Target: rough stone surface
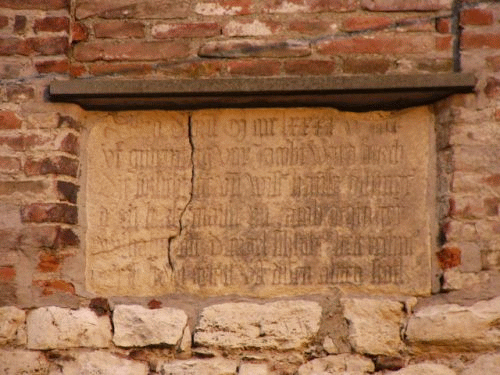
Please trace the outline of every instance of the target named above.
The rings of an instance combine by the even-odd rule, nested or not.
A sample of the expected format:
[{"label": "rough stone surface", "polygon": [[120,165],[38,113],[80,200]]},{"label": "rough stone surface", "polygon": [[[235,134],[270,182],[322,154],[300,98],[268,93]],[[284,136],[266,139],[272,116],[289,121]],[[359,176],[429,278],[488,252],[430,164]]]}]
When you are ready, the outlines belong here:
[{"label": "rough stone surface", "polygon": [[280,301],[262,305],[247,303],[229,303],[210,306],[203,310],[194,334],[194,343],[203,346],[214,346],[228,348],[273,348],[282,350],[299,348],[311,341],[318,331],[322,310],[318,303],[305,301]]},{"label": "rough stone surface", "polygon": [[375,368],[374,363],[369,359],[360,355],[344,354],[339,355],[333,355],[312,360],[299,367],[297,374],[300,375],[333,374],[345,373],[348,374],[361,374],[374,372]]},{"label": "rough stone surface", "polygon": [[268,365],[264,364],[263,364],[244,363],[239,366],[238,375],[267,375],[269,374]]},{"label": "rough stone surface", "polygon": [[500,373],[500,354],[489,354],[483,355],[476,359],[473,363],[468,365],[459,375],[476,375],[480,374],[484,375],[488,374],[495,375]]},{"label": "rough stone surface", "polygon": [[402,346],[402,343],[400,334],[404,319],[403,304],[399,302],[382,299],[352,299],[346,298],[342,300],[344,309],[344,317],[349,321],[349,339],[352,346],[356,352],[375,355],[396,355]]},{"label": "rough stone surface", "polygon": [[12,306],[8,306],[4,307],[0,307],[0,345],[4,345],[9,343],[24,344],[26,340],[25,324],[26,318],[26,313],[22,310]]},{"label": "rough stone surface", "polygon": [[0,373],[3,375],[25,375],[29,374],[44,375],[48,373],[49,368],[49,364],[42,353],[19,350],[0,350]]},{"label": "rough stone surface", "polygon": [[395,372],[389,372],[389,374],[394,375],[456,375],[455,371],[452,370],[448,367],[440,364],[426,363],[422,363],[420,364],[410,365],[402,369]]},{"label": "rough stone surface", "polygon": [[187,323],[187,316],[183,310],[168,308],[155,309],[151,310],[137,305],[120,305],[115,307],[113,314],[114,333],[113,340],[114,344],[118,346],[129,347],[139,347],[143,346],[164,344],[173,346],[180,342]]},{"label": "rough stone surface", "polygon": [[111,323],[108,316],[104,316],[98,317],[92,310],[85,308],[77,310],[68,309],[51,306],[36,309],[28,314],[27,319],[28,348],[45,350],[48,349],[63,349],[75,347],[85,347],[98,348],[109,347],[111,342]]},{"label": "rough stone surface", "polygon": [[100,351],[93,351],[95,352],[73,354],[74,360],[66,362],[61,361],[57,364],[62,368],[58,371],[50,375],[79,375],[83,374],[102,375],[146,375],[150,372],[147,364],[118,357],[109,353]]},{"label": "rough stone surface", "polygon": [[429,350],[437,348],[444,351],[465,351],[491,349],[500,347],[500,331],[498,324],[500,317],[500,297],[487,301],[482,301],[467,307],[451,304],[431,306],[418,311],[409,318],[406,334],[409,344],[422,350]]},{"label": "rough stone surface", "polygon": [[201,374],[206,375],[233,375],[237,373],[237,368],[238,364],[237,361],[218,358],[214,358],[210,359],[195,359],[180,361],[176,361],[158,364],[155,371],[161,374],[176,375],[197,375]]}]

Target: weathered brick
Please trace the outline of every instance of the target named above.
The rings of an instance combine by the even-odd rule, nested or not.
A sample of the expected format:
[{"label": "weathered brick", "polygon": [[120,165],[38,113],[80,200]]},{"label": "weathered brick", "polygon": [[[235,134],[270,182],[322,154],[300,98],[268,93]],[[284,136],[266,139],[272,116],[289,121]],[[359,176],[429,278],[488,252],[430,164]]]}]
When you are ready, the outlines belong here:
[{"label": "weathered brick", "polygon": [[46,182],[42,181],[0,181],[0,195],[9,195],[17,193],[28,193],[37,194],[41,193],[45,191],[47,187]]},{"label": "weathered brick", "polygon": [[35,94],[34,88],[28,85],[16,84],[6,86],[6,94],[9,101],[18,103],[28,101],[34,98]]},{"label": "weathered brick", "polygon": [[63,74],[68,72],[70,64],[68,58],[63,60],[59,60],[41,61],[35,63],[35,67],[38,73],[43,74],[56,73]]},{"label": "weathered brick", "polygon": [[424,58],[422,59],[417,59],[416,61],[417,65],[416,66],[419,71],[434,72],[438,73],[441,72],[453,72],[453,62],[451,58],[444,59],[428,58]]},{"label": "weathered brick", "polygon": [[487,217],[488,216],[498,216],[499,212],[499,210],[500,198],[494,197],[484,198],[484,205]]},{"label": "weathered brick", "polygon": [[38,287],[42,289],[42,296],[48,296],[57,293],[68,293],[74,295],[75,293],[75,288],[73,284],[69,282],[62,280],[34,280],[33,285]]},{"label": "weathered brick", "polygon": [[16,38],[9,37],[5,38],[1,37],[0,40],[0,56],[10,56],[18,54],[23,55],[28,55],[29,51],[24,40]]},{"label": "weathered brick", "polygon": [[32,134],[28,135],[24,135],[0,136],[0,145],[6,146],[15,151],[23,151],[31,149],[32,147],[46,143],[50,138],[41,134]]},{"label": "weathered brick", "polygon": [[6,8],[19,10],[23,9],[46,10],[50,10],[69,9],[70,0],[0,0],[0,8]]},{"label": "weathered brick", "polygon": [[151,32],[153,37],[157,39],[176,38],[183,38],[206,37],[216,36],[221,34],[221,27],[218,23],[210,22],[199,22],[195,23],[163,23],[154,25]]},{"label": "weathered brick", "polygon": [[460,17],[460,23],[463,25],[491,25],[494,23],[494,19],[493,12],[489,9],[473,8],[471,9],[465,9],[461,12]]},{"label": "weathered brick", "polygon": [[0,29],[5,28],[7,25],[8,27],[9,22],[9,18],[6,16],[0,15]]},{"label": "weathered brick", "polygon": [[461,45],[463,49],[474,49],[485,48],[500,49],[500,33],[478,33],[470,31],[463,31],[462,36]]},{"label": "weathered brick", "polygon": [[289,30],[298,32],[302,34],[315,35],[322,34],[330,32],[330,33],[334,31],[337,25],[332,23],[320,20],[295,20],[291,21],[288,27]]},{"label": "weathered brick", "polygon": [[56,223],[77,224],[78,219],[77,216],[77,207],[73,205],[58,203],[34,203],[21,208],[21,219],[23,222],[44,223]]},{"label": "weathered brick", "polygon": [[43,55],[52,55],[65,54],[69,47],[69,41],[68,37],[49,37],[45,38],[30,38],[25,41],[29,46],[30,52],[37,53]]},{"label": "weathered brick", "polygon": [[166,75],[174,77],[199,78],[204,77],[212,77],[217,76],[221,71],[224,65],[220,61],[211,59],[211,60],[187,62],[158,64],[158,71]]},{"label": "weathered brick", "polygon": [[65,175],[75,177],[77,176],[79,164],[78,160],[62,156],[56,156],[54,157],[48,157],[41,159],[33,159],[29,158],[25,163],[24,167],[24,171],[27,176],[44,175],[48,174]]},{"label": "weathered brick", "polygon": [[197,54],[201,57],[233,58],[248,57],[301,57],[311,55],[311,48],[309,43],[297,41],[278,41],[256,40],[228,40],[230,41],[209,42],[201,46]]},{"label": "weathered brick", "polygon": [[0,172],[8,172],[10,173],[19,171],[21,167],[21,162],[20,158],[16,157],[0,156]]},{"label": "weathered brick", "polygon": [[484,91],[487,97],[492,99],[496,98],[500,96],[500,79],[492,76],[487,78],[486,86],[484,89]]},{"label": "weathered brick", "polygon": [[73,77],[81,77],[87,74],[87,67],[83,64],[77,64],[73,63],[70,65],[69,72],[70,76]]},{"label": "weathered brick", "polygon": [[79,190],[79,186],[75,185],[74,183],[63,181],[57,181],[56,186],[58,197],[61,201],[66,201],[72,203],[76,203],[77,199],[77,195]]},{"label": "weathered brick", "polygon": [[451,9],[452,0],[424,0],[426,1],[418,0],[362,0],[361,3],[362,8],[372,11],[394,12],[413,11],[428,11],[447,10]]},{"label": "weathered brick", "polygon": [[16,33],[20,34],[26,31],[27,19],[27,17],[25,16],[20,15],[16,15],[14,19],[13,31]]},{"label": "weathered brick", "polygon": [[377,74],[386,73],[390,69],[393,64],[393,62],[387,58],[381,57],[380,58],[374,57],[361,58],[353,57],[345,57],[343,65],[343,72],[353,74]]},{"label": "weathered brick", "polygon": [[65,17],[46,17],[42,19],[36,19],[34,23],[34,27],[33,28],[36,33],[41,32],[59,32],[64,31],[69,32],[69,28],[70,24],[69,18]]},{"label": "weathered brick", "polygon": [[280,70],[280,63],[276,61],[254,60],[241,60],[237,61],[232,61],[228,63],[228,70],[231,75],[236,76],[271,76],[278,75]]},{"label": "weathered brick", "polygon": [[300,13],[323,12],[344,12],[353,11],[359,8],[359,0],[266,0],[263,5],[264,11],[271,13]]},{"label": "weathered brick", "polygon": [[80,242],[80,240],[78,236],[74,231],[73,229],[69,228],[64,228],[58,227],[58,230],[56,239],[54,243],[54,247],[57,248],[62,248],[70,246],[79,246]]},{"label": "weathered brick", "polygon": [[436,36],[435,43],[435,49],[439,51],[444,51],[451,50],[452,46],[452,36],[450,35],[446,35],[442,36]]},{"label": "weathered brick", "polygon": [[435,24],[427,17],[412,17],[408,18],[399,19],[396,23],[396,31],[401,32],[433,32],[435,28]]},{"label": "weathered brick", "polygon": [[9,267],[0,267],[0,283],[5,283],[10,282],[15,279],[16,275],[16,271],[14,267]]},{"label": "weathered brick", "polygon": [[314,60],[292,60],[284,62],[284,69],[287,74],[294,75],[327,75],[331,74],[335,71],[336,65],[334,61]]},{"label": "weathered brick", "polygon": [[20,63],[12,62],[0,62],[0,79],[12,79],[19,78],[21,74],[22,66]]},{"label": "weathered brick", "polygon": [[272,35],[276,33],[280,28],[280,24],[276,22],[268,21],[263,21],[256,19],[252,20],[232,20],[225,25],[223,29],[223,34],[227,36],[234,37],[257,36],[261,36]]},{"label": "weathered brick", "polygon": [[189,44],[185,42],[174,41],[154,42],[129,41],[117,44],[110,41],[96,41],[98,42],[82,43],[76,45],[74,51],[74,57],[79,61],[95,61],[99,60],[112,61],[122,60],[122,61],[145,60],[166,60],[174,58],[180,58],[189,56]]},{"label": "weathered brick", "polygon": [[457,247],[444,247],[436,254],[440,265],[441,269],[447,269],[456,267],[461,264],[461,250]]},{"label": "weathered brick", "polygon": [[143,23],[139,22],[125,21],[117,20],[115,21],[102,22],[94,24],[94,33],[97,38],[144,38],[145,34],[145,27]]},{"label": "weathered brick", "polygon": [[392,24],[393,22],[391,18],[384,16],[356,16],[347,18],[342,24],[342,29],[346,31],[351,31],[374,30],[378,30],[386,28]]},{"label": "weathered brick", "polygon": [[393,36],[378,35],[367,37],[368,36],[345,37],[336,38],[332,40],[325,41],[318,44],[318,52],[322,54],[335,54],[342,53],[349,54],[353,53],[368,54],[408,54],[427,53],[433,50],[433,38],[426,36],[419,36],[401,35]]},{"label": "weathered brick", "polygon": [[443,17],[442,18],[438,18],[436,21],[436,31],[438,31],[440,33],[450,33],[451,31],[451,22],[450,18],[446,17],[447,18]]},{"label": "weathered brick", "polygon": [[0,129],[4,130],[7,129],[20,129],[22,124],[22,120],[18,117],[16,113],[11,111],[6,110],[2,110],[1,112],[0,110]]},{"label": "weathered brick", "polygon": [[490,68],[495,72],[499,72],[500,70],[500,55],[497,55],[493,56],[487,56],[486,59]]},{"label": "weathered brick", "polygon": [[246,15],[253,13],[254,9],[254,0],[198,0],[194,8],[195,13],[205,16],[223,16]]},{"label": "weathered brick", "polygon": [[80,147],[79,146],[79,137],[73,133],[67,133],[61,140],[58,149],[59,151],[63,151],[74,155],[78,155]]},{"label": "weathered brick", "polygon": [[79,22],[73,22],[71,26],[71,42],[77,42],[84,41],[88,40],[89,32],[87,28],[83,23]]},{"label": "weathered brick", "polygon": [[96,64],[89,65],[89,70],[90,74],[95,76],[104,75],[111,75],[115,74],[124,75],[145,75],[150,73],[153,71],[153,67],[149,64],[133,63],[100,63]]},{"label": "weathered brick", "polygon": [[18,239],[19,245],[22,249],[36,250],[44,248],[57,249],[56,241],[58,234],[61,229],[59,225],[25,225]]},{"label": "weathered brick", "polygon": [[43,273],[55,272],[59,269],[61,264],[60,265],[61,260],[55,255],[51,253],[43,252],[42,252],[39,257],[39,261],[37,266],[37,270]]},{"label": "weathered brick", "polygon": [[0,146],[4,147],[8,147],[10,149],[14,151],[23,151],[24,149],[24,137],[22,136],[17,135],[15,136],[0,136]]},{"label": "weathered brick", "polygon": [[182,18],[188,16],[190,9],[191,2],[187,0],[145,0],[139,2],[135,0],[78,0],[75,2],[76,14],[76,19],[82,19],[95,16],[106,18],[127,18],[136,19],[149,18]]}]

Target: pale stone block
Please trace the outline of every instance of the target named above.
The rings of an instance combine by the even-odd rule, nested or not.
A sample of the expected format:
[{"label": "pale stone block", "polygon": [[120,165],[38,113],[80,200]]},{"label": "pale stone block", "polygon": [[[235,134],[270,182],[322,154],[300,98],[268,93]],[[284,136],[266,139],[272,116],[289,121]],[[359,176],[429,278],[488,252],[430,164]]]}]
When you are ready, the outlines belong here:
[{"label": "pale stone block", "polygon": [[496,375],[500,374],[500,354],[489,354],[483,355],[478,358],[471,364],[466,367],[461,373],[461,375],[476,375],[480,374],[487,375]]},{"label": "pale stone block", "polygon": [[113,321],[115,330],[113,338],[114,345],[125,347],[138,347],[152,345],[164,344],[173,346],[180,342],[185,328],[187,324],[187,315],[183,310],[171,308],[149,309],[136,305],[120,305],[115,307],[113,314]]},{"label": "pale stone block", "polygon": [[443,365],[439,364],[425,363],[410,365],[402,369],[395,372],[391,372],[388,374],[395,375],[456,375],[455,371],[454,371],[447,367]]},{"label": "pale stone block", "polygon": [[181,341],[179,344],[179,348],[178,348],[180,352],[185,352],[190,350],[191,348],[192,340],[191,331],[189,327],[190,326],[186,326],[183,333]]},{"label": "pale stone block", "polygon": [[229,303],[210,306],[203,310],[198,325],[195,329],[194,338],[195,344],[206,346],[213,346],[231,348],[271,348],[283,350],[299,348],[311,341],[319,329],[322,310],[319,304],[314,301],[279,301],[262,305],[249,303]]},{"label": "pale stone block", "polygon": [[176,375],[233,375],[237,373],[237,362],[233,360],[229,360],[220,358],[213,358],[211,359],[195,359],[160,363],[156,367],[156,372],[161,374]]},{"label": "pale stone block", "polygon": [[41,353],[37,352],[18,350],[0,350],[0,374],[5,375],[16,375],[35,374],[43,375],[47,374],[49,368],[49,364],[45,358]]},{"label": "pale stone block", "polygon": [[359,355],[345,354],[338,355],[333,355],[322,358],[315,359],[306,363],[299,367],[297,375],[335,374],[344,373],[342,372],[357,374],[371,373],[375,370],[374,363],[369,359]]},{"label": "pale stone block", "polygon": [[111,323],[108,316],[104,316],[98,317],[92,310],[85,308],[77,310],[68,309],[51,306],[52,307],[44,307],[34,310],[27,315],[27,323],[28,348],[45,350],[48,349],[62,349],[76,347],[91,347],[96,348],[109,347],[111,340]]},{"label": "pale stone block", "polygon": [[268,367],[266,364],[260,364],[244,363],[242,364],[241,364],[238,371],[238,375],[267,375],[269,374]]},{"label": "pale stone block", "polygon": [[396,355],[402,346],[401,336],[400,334],[404,319],[403,304],[399,302],[385,299],[366,299],[368,298],[357,299],[343,298],[342,302],[344,310],[344,317],[349,321],[349,339],[352,346],[356,352],[377,355]]},{"label": "pale stone block", "polygon": [[323,343],[323,349],[329,354],[338,354],[340,351],[338,347],[328,335],[324,340]]},{"label": "pale stone block", "polygon": [[98,351],[85,353],[79,353],[74,355],[75,361],[63,362],[58,363],[61,366],[60,371],[53,375],[80,375],[84,374],[101,375],[147,375],[149,372],[149,367],[144,363],[121,358],[106,352]]},{"label": "pale stone block", "polygon": [[25,327],[26,313],[22,310],[13,306],[7,306],[5,307],[0,307],[0,345],[4,345],[10,343],[24,344],[26,340]]},{"label": "pale stone block", "polygon": [[500,318],[500,297],[487,301],[482,301],[467,307],[451,304],[426,307],[414,314],[409,320],[406,332],[406,336],[409,344],[424,350],[439,348],[447,352],[452,351],[489,350],[500,347],[500,330],[497,325]]}]

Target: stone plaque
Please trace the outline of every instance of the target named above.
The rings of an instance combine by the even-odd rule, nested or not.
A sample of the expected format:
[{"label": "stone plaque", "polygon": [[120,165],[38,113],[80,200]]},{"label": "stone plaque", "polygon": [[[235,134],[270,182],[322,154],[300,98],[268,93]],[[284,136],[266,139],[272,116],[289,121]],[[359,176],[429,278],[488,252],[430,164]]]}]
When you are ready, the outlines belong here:
[{"label": "stone plaque", "polygon": [[432,242],[434,161],[433,118],[428,109],[423,107],[399,112],[346,113],[331,109],[283,109],[207,110],[190,114],[167,112],[128,112],[109,115],[100,113],[89,134],[87,173],[87,285],[90,290],[103,295],[151,295],[180,292],[208,295],[237,294],[259,296],[292,295],[327,291],[333,287],[342,287],[350,290],[389,293],[428,294],[431,286],[430,257]]}]

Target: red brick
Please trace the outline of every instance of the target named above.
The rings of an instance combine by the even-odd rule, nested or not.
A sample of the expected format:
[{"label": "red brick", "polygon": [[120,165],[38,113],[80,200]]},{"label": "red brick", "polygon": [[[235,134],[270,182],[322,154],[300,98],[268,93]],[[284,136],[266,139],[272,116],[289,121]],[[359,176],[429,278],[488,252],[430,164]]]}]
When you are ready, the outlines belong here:
[{"label": "red brick", "polygon": [[76,64],[72,63],[69,68],[69,73],[71,77],[80,77],[86,74],[87,72],[87,68],[85,65],[81,64]]},{"label": "red brick", "polygon": [[35,65],[37,72],[41,74],[56,73],[63,74],[68,72],[69,70],[69,61],[66,59],[62,60],[57,60],[43,61],[35,63]]},{"label": "red brick", "polygon": [[47,18],[39,19],[35,20],[34,26],[34,30],[36,33],[41,32],[59,32],[64,31],[68,32],[70,23],[69,18],[65,17],[45,17]]},{"label": "red brick", "polygon": [[376,35],[378,36],[367,37],[363,36],[336,38],[331,40],[322,42],[318,44],[318,52],[322,54],[336,54],[340,53],[349,54],[353,53],[368,54],[407,54],[426,53],[433,50],[432,38],[420,36],[410,36],[402,35],[394,36]]},{"label": "red brick", "polygon": [[98,16],[102,18],[116,18],[120,19],[124,18],[137,19],[141,19],[145,18],[149,19],[160,18],[183,18],[189,15],[191,2],[187,1],[171,0],[143,0],[139,1],[123,0],[76,0],[76,19],[82,19],[94,16]]},{"label": "red brick", "polygon": [[0,29],[5,28],[9,23],[9,18],[6,16],[4,16],[0,15]]},{"label": "red brick", "polygon": [[246,20],[232,20],[225,25],[222,30],[223,35],[231,37],[235,37],[262,36],[272,35],[278,33],[281,29],[281,24],[278,22],[266,20],[254,19],[248,19]]},{"label": "red brick", "polygon": [[359,0],[265,0],[263,7],[266,12],[273,13],[300,13],[323,12],[344,12],[353,11],[359,8]]},{"label": "red brick", "polygon": [[56,223],[77,224],[78,221],[77,206],[61,203],[34,203],[21,208],[21,219],[23,222],[40,223]]},{"label": "red brick", "polygon": [[250,14],[254,12],[254,0],[198,0],[194,8],[195,13],[205,16],[218,16],[222,15],[229,16],[242,15],[246,15]]},{"label": "red brick", "polygon": [[499,97],[500,93],[500,79],[499,79],[495,77],[488,77],[486,86],[484,90],[487,97],[491,98],[495,98]]},{"label": "red brick", "polygon": [[78,155],[79,151],[79,138],[73,133],[68,133],[61,141],[61,142],[58,149],[59,151],[63,151],[74,155]]},{"label": "red brick", "polygon": [[342,25],[342,29],[346,31],[376,30],[384,29],[391,25],[393,22],[391,18],[383,16],[358,16],[354,17],[350,17],[345,20]]},{"label": "red brick", "polygon": [[75,203],[76,205],[78,190],[79,192],[79,186],[78,186],[73,183],[65,181],[57,181],[56,184],[58,199],[62,201],[66,201],[70,203]]},{"label": "red brick", "polygon": [[389,12],[393,11],[397,12],[412,11],[426,11],[447,10],[451,9],[452,0],[362,0],[361,3],[362,8],[372,11],[378,11]]},{"label": "red brick", "polygon": [[153,299],[148,302],[148,308],[151,309],[158,309],[162,307],[162,302],[155,299]]},{"label": "red brick", "polygon": [[55,37],[51,38],[50,37],[46,38],[30,38],[26,40],[26,41],[29,46],[30,50],[36,53],[43,55],[53,55],[64,54],[67,52],[69,45],[69,41],[68,37]]},{"label": "red brick", "polygon": [[69,158],[62,156],[57,156],[55,157],[48,157],[43,159],[37,160],[31,158],[26,161],[24,167],[24,171],[27,176],[45,175],[49,174],[64,175],[75,177],[77,177],[78,170],[79,164],[78,160]]},{"label": "red brick", "polygon": [[280,69],[280,63],[276,61],[254,60],[241,60],[237,61],[232,61],[228,63],[228,70],[231,75],[236,76],[272,76],[279,75]]},{"label": "red brick", "polygon": [[450,35],[445,35],[443,36],[436,36],[435,43],[435,49],[439,51],[447,51],[452,49],[452,36]]},{"label": "red brick", "polygon": [[16,33],[20,34],[24,32],[25,32],[26,28],[27,20],[26,16],[18,15],[16,15],[14,19],[13,31]]},{"label": "red brick", "polygon": [[117,20],[115,21],[102,22],[94,24],[94,33],[97,38],[143,38],[145,35],[144,24],[140,22],[122,21]]},{"label": "red brick", "polygon": [[343,70],[344,73],[357,74],[382,74],[387,72],[393,64],[392,61],[382,57],[378,58],[374,57],[360,58],[348,57],[344,59]]},{"label": "red brick", "polygon": [[336,65],[334,61],[312,60],[291,60],[284,63],[284,69],[287,74],[300,76],[305,75],[327,75],[332,74],[335,70]]},{"label": "red brick", "polygon": [[500,198],[494,197],[490,198],[485,198],[484,201],[484,205],[487,217],[488,216],[498,216],[499,212],[499,210]]},{"label": "red brick", "polygon": [[396,24],[397,26],[397,31],[408,32],[408,31],[417,32],[430,32],[434,31],[435,27],[434,23],[430,19],[426,17],[420,17],[416,18],[412,17],[410,18],[406,18],[398,20]]},{"label": "red brick", "polygon": [[463,49],[472,49],[487,48],[500,49],[500,33],[477,33],[465,31],[463,31],[461,45]]},{"label": "red brick", "polygon": [[451,31],[451,22],[450,18],[446,18],[442,17],[443,18],[438,18],[436,21],[436,31],[438,31],[440,33],[450,33]]},{"label": "red brick", "polygon": [[0,56],[10,56],[18,54],[23,55],[28,55],[30,52],[24,40],[16,38],[0,38]]},{"label": "red brick", "polygon": [[484,9],[475,8],[471,9],[466,9],[461,12],[460,17],[460,23],[463,25],[491,25],[494,23],[494,19],[493,12],[488,9]]},{"label": "red brick", "polygon": [[490,68],[495,72],[499,72],[500,70],[500,55],[495,55],[497,56],[490,56],[486,57],[486,61],[487,61]]},{"label": "red brick", "polygon": [[332,24],[328,22],[319,20],[294,20],[296,21],[291,21],[288,27],[290,31],[294,31],[298,32],[302,34],[314,35],[323,34],[328,32],[332,32]]},{"label": "red brick", "polygon": [[14,85],[8,85],[6,89],[7,98],[11,102],[24,102],[33,99],[35,95],[35,92],[33,87],[26,85],[16,84]]},{"label": "red brick", "polygon": [[88,40],[89,32],[86,26],[82,23],[78,22],[74,22],[71,26],[71,42],[77,42],[84,41]]},{"label": "red brick", "polygon": [[461,250],[456,247],[445,247],[437,253],[438,262],[442,270],[453,268],[459,266],[461,263]]},{"label": "red brick", "polygon": [[42,253],[39,258],[39,262],[37,268],[38,271],[46,273],[49,272],[56,272],[60,267],[60,259],[53,254],[49,253]]},{"label": "red brick", "polygon": [[303,57],[311,54],[311,49],[309,43],[298,41],[282,41],[254,40],[243,39],[241,40],[232,40],[216,42],[209,42],[201,46],[197,54],[201,57],[233,58],[248,57]]},{"label": "red brick", "polygon": [[110,315],[111,311],[111,309],[108,300],[104,298],[98,297],[99,298],[94,298],[90,301],[89,306],[90,309],[95,312],[97,316],[103,316]]},{"label": "red brick", "polygon": [[15,157],[0,156],[0,172],[16,172],[20,171],[21,165],[21,161],[19,158]]},{"label": "red brick", "polygon": [[0,136],[0,146],[7,147],[14,151],[23,151],[24,149],[24,138],[25,137],[17,135],[19,136]]},{"label": "red brick", "polygon": [[180,23],[158,24],[152,27],[152,36],[157,39],[176,38],[183,38],[206,37],[216,36],[221,34],[221,26],[217,23],[203,22],[205,23]]},{"label": "red brick", "polygon": [[149,64],[131,63],[101,63],[97,64],[93,64],[89,66],[89,71],[91,75],[99,76],[100,75],[112,75],[116,74],[123,75],[144,75],[149,74],[153,71],[153,67]]},{"label": "red brick", "polygon": [[220,61],[216,60],[211,60],[207,61],[182,62],[171,64],[172,63],[159,64],[157,70],[162,74],[174,77],[196,78],[200,78],[213,77],[218,75],[223,67],[223,65]]},{"label": "red brick", "polygon": [[54,244],[54,248],[59,249],[57,248],[62,248],[70,246],[79,246],[80,242],[78,235],[75,233],[73,229],[69,228],[64,228],[58,227],[57,237],[56,238]]},{"label": "red brick", "polygon": [[53,295],[55,293],[61,292],[68,293],[74,295],[75,293],[75,288],[73,284],[62,280],[36,280],[32,284],[41,288],[42,288],[42,295],[45,296]]},{"label": "red brick", "polygon": [[0,128],[1,130],[10,129],[20,129],[22,124],[22,120],[17,116],[15,112],[5,110],[1,110],[3,111],[0,111]]},{"label": "red brick", "polygon": [[23,9],[44,10],[50,10],[69,9],[70,0],[0,0],[0,8],[6,8],[19,10]]},{"label": "red brick", "polygon": [[164,42],[153,42],[129,41],[117,44],[110,41],[96,41],[98,42],[82,43],[76,45],[74,51],[74,56],[76,60],[85,62],[101,60],[110,61],[115,61],[120,60],[124,61],[143,60],[168,60],[174,58],[180,58],[189,56],[189,44],[185,42],[172,41]]},{"label": "red brick", "polygon": [[0,283],[6,283],[10,282],[14,280],[16,276],[16,271],[14,267],[6,266],[8,267],[0,267]]}]

